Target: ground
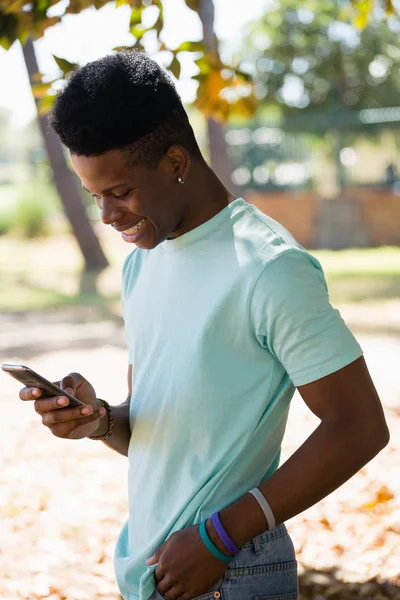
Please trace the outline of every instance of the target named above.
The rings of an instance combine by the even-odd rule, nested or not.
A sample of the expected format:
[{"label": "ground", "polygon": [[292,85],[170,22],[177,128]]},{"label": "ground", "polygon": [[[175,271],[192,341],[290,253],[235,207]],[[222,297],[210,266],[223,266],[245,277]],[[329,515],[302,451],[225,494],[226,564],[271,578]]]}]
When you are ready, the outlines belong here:
[{"label": "ground", "polygon": [[[119,600],[111,557],[118,534],[127,517],[127,460],[101,443],[89,440],[71,441],[55,438],[41,423],[31,406],[18,400],[19,384],[0,371],[2,417],[0,424],[0,600]],[[362,345],[368,365],[383,403],[391,434],[390,443],[377,457],[338,490],[312,508],[287,522],[297,552],[302,600],[400,599],[400,357],[400,248],[382,248],[337,252],[316,252],[325,270],[332,300]],[[73,371],[80,371],[95,385],[98,396],[116,405],[126,397],[127,356],[119,304],[120,266],[129,249],[113,232],[98,230],[113,265],[98,278],[97,288],[101,295],[93,292],[93,281],[79,278],[80,257],[72,237],[64,235],[29,241],[0,237],[0,352],[2,362],[23,362],[53,380]],[[297,393],[292,402],[283,448],[283,461],[306,439],[318,423]]]},{"label": "ground", "polygon": [[[113,572],[112,556],[116,538],[127,516],[126,459],[100,443],[89,440],[71,441],[56,438],[44,427],[30,405],[20,402],[17,397],[18,384],[2,373],[1,380],[3,418],[0,424],[0,594],[1,600],[117,600],[119,596]],[[358,333],[357,337],[363,347],[368,365],[381,397],[391,432],[391,442],[377,457],[342,487],[314,507],[286,523],[294,541],[300,568],[302,597],[316,600],[358,598],[381,600],[385,598],[400,598],[400,481],[398,465],[400,461],[400,372],[398,365],[400,342],[396,337]],[[6,332],[0,340],[2,354],[10,362],[22,361],[50,378],[57,378],[71,371],[80,370],[95,386],[98,395],[116,404],[126,396],[126,350],[121,325],[115,322],[98,322],[91,326],[84,314],[73,322],[67,315],[52,319],[50,314],[48,323],[32,315],[19,318],[25,334],[19,337]],[[290,455],[315,428],[317,421],[296,393],[293,400],[283,446],[283,460]],[[35,348],[35,339],[39,340],[42,350]],[[85,326],[93,335],[84,335]]]}]

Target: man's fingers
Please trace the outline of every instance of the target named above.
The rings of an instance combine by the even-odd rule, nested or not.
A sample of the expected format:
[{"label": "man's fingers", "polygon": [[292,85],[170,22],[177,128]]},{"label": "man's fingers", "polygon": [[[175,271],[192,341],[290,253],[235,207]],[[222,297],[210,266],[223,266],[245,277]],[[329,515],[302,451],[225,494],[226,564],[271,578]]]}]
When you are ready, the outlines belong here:
[{"label": "man's fingers", "polygon": [[57,423],[51,427],[51,432],[57,437],[65,438],[69,438],[73,439],[81,427],[88,424],[100,419],[102,415],[100,409],[95,411],[92,415],[86,417],[82,417],[68,421]]},{"label": "man's fingers", "polygon": [[77,373],[70,373],[69,375],[63,378],[60,382],[59,386],[66,392],[74,396],[77,388],[84,384],[86,381],[81,374]]},{"label": "man's fingers", "polygon": [[36,400],[34,404],[34,408],[37,413],[42,414],[66,407],[69,403],[69,399],[64,396],[54,396],[54,397],[43,399]]},{"label": "man's fingers", "polygon": [[21,400],[30,401],[34,400],[40,396],[42,392],[39,388],[31,387],[25,387],[20,390],[19,395],[19,396]]},{"label": "man's fingers", "polygon": [[[73,408],[61,411],[58,411],[53,409],[49,411],[44,411],[42,419],[43,424],[49,427],[58,423],[62,423],[80,420],[89,415],[92,415],[93,411],[93,407],[90,405],[85,405],[87,406]],[[57,400],[58,398],[54,398]]]}]

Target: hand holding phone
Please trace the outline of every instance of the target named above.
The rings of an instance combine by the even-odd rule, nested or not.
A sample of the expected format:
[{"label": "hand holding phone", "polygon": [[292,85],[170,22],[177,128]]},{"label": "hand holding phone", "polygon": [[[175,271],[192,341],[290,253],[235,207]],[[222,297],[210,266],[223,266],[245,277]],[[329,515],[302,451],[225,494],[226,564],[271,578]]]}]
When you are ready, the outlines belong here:
[{"label": "hand holding phone", "polygon": [[[77,373],[72,373],[65,377],[59,382],[53,383],[43,377],[24,365],[2,364],[1,368],[10,375],[27,386],[20,390],[19,396],[21,400],[34,402],[36,412],[41,415],[43,423],[58,437],[73,439],[79,439],[89,436],[103,434],[103,430],[107,431],[108,425],[108,418],[106,410],[97,399],[95,390],[83,376]],[[101,422],[102,416],[107,423]],[[36,389],[40,393],[35,393]]]},{"label": "hand holding phone", "polygon": [[84,406],[84,403],[67,393],[54,383],[51,382],[40,375],[28,367],[23,365],[3,363],[1,366],[2,370],[29,388],[39,388],[41,391],[41,398],[59,396],[66,396],[69,400],[69,406]]}]

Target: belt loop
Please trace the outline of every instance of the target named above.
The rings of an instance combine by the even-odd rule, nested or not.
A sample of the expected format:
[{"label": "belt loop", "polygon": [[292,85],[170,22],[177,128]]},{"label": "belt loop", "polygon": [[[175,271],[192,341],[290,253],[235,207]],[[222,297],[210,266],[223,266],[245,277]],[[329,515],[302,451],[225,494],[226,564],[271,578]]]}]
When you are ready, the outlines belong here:
[{"label": "belt loop", "polygon": [[261,551],[260,536],[256,536],[251,540],[253,547],[254,553],[256,554],[260,554]]}]

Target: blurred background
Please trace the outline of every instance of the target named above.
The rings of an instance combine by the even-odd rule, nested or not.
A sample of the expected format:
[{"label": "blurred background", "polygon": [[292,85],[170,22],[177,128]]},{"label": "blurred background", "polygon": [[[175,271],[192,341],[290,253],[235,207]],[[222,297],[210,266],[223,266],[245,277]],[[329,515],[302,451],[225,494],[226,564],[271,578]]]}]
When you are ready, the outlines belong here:
[{"label": "blurred background", "polygon": [[[27,364],[53,381],[78,370],[93,383],[99,396],[117,404],[125,399],[127,358],[119,298],[121,265],[130,248],[114,231],[100,223],[97,209],[69,167],[69,158],[47,126],[46,112],[71,69],[126,46],[143,50],[169,69],[181,94],[204,155],[228,188],[286,226],[296,239],[322,262],[332,301],[360,342],[384,407],[392,435],[390,444],[373,462],[326,499],[288,522],[299,560],[301,594],[303,599],[400,598],[400,481],[399,477],[400,433],[400,31],[399,4],[384,1],[251,0],[125,0],[109,1],[43,0],[39,3],[0,0],[0,361]],[[0,422],[0,597],[4,600],[34,599],[81,600],[118,599],[111,558],[117,535],[127,515],[126,459],[89,440],[78,442],[55,439],[41,424],[32,408],[18,401],[18,384],[2,372],[0,382],[3,418]],[[283,461],[305,440],[318,423],[295,394],[284,442]]]}]

